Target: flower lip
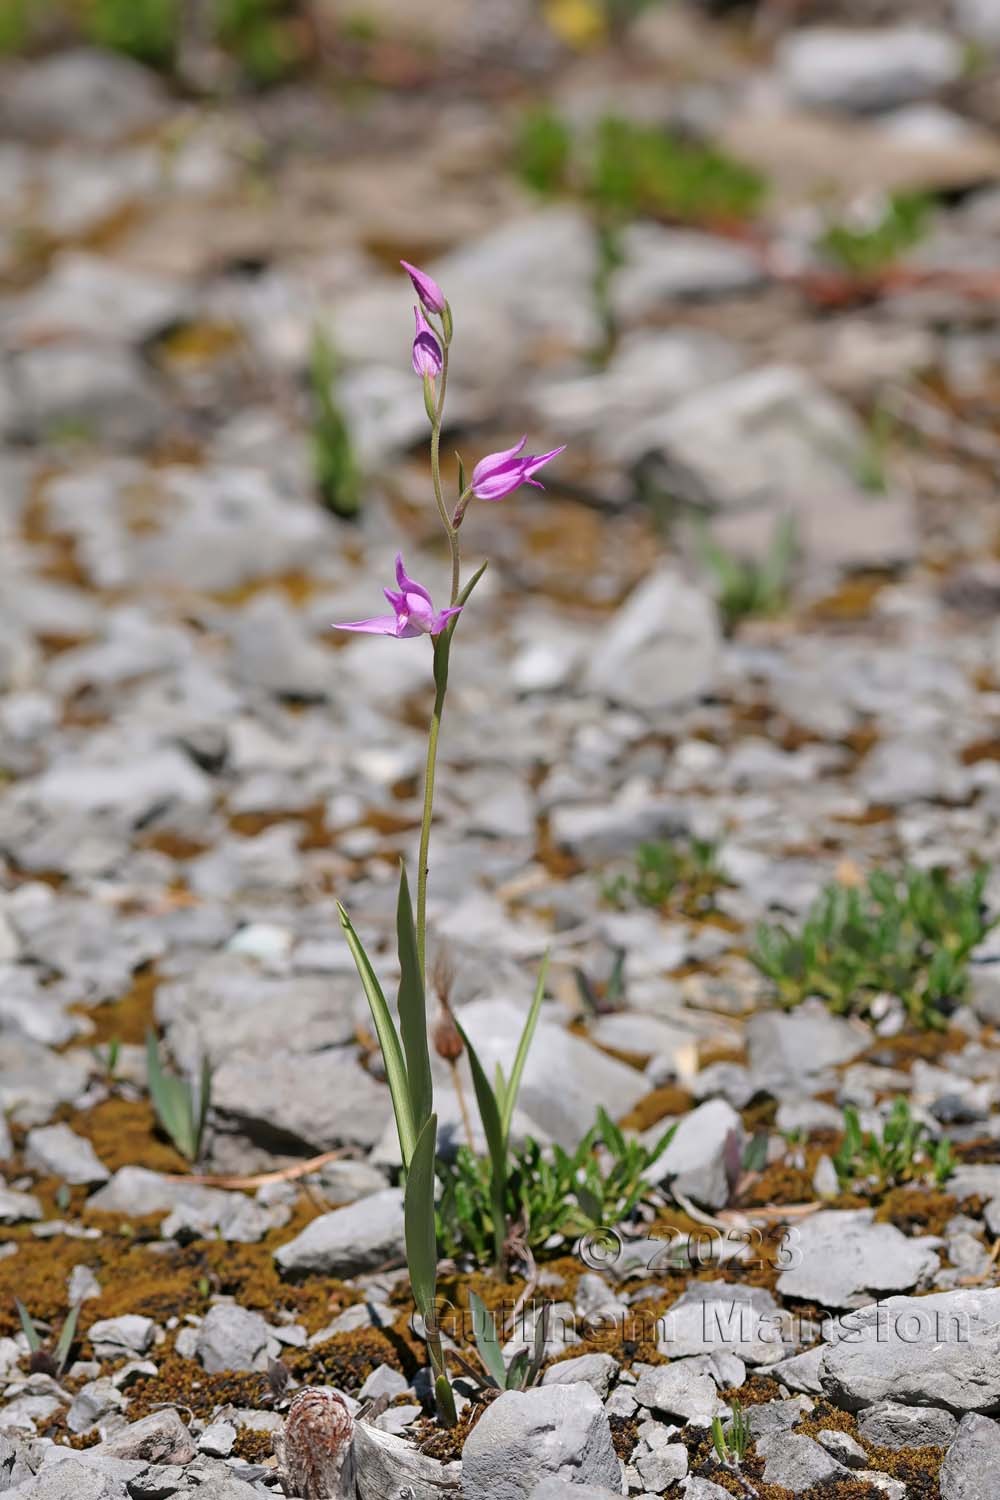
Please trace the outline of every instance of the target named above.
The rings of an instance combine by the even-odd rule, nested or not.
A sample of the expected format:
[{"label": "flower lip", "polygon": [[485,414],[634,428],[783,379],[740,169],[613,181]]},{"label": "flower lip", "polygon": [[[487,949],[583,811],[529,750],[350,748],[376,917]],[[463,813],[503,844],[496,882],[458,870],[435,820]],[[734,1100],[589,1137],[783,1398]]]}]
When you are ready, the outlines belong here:
[{"label": "flower lip", "polygon": [[446,299],[440,287],[432,277],[407,261],[401,259],[400,264],[409,276],[416,292],[425,310],[440,314],[444,313],[447,305]]},{"label": "flower lip", "polygon": [[488,501],[496,501],[504,498],[514,490],[526,483],[538,488],[544,488],[533,476],[541,467],[564,451],[566,445],[562,445],[542,455],[528,455],[521,453],[527,440],[525,435],[519,442],[508,449],[487,456],[476,465],[472,476],[471,489],[477,498]]},{"label": "flower lip", "polygon": [[434,378],[442,371],[443,357],[439,341],[425,319],[419,306],[414,306],[416,331],[412,346],[412,366],[415,373],[421,376]]}]

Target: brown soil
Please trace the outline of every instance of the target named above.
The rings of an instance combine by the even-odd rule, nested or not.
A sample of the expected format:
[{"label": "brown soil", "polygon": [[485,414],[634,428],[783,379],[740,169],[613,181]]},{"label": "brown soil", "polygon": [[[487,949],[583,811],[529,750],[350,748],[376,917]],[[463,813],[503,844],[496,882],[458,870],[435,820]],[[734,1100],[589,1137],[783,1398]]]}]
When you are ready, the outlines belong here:
[{"label": "brown soil", "polygon": [[915,1184],[892,1189],[877,1207],[875,1215],[876,1222],[890,1222],[906,1234],[942,1234],[947,1223],[958,1210],[958,1200],[946,1192]]},{"label": "brown soil", "polygon": [[695,1100],[687,1091],[675,1085],[667,1085],[652,1091],[646,1095],[618,1122],[622,1128],[643,1131],[669,1117],[685,1114],[693,1107]]}]

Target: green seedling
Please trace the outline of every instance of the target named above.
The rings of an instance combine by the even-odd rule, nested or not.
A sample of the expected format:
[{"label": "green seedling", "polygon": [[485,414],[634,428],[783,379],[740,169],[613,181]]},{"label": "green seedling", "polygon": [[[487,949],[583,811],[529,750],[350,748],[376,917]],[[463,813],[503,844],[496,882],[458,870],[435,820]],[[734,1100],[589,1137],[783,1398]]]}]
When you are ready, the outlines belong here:
[{"label": "green seedling", "polygon": [[631,870],[619,873],[605,882],[602,893],[606,902],[622,908],[635,904],[666,911],[672,907],[694,914],[713,909],[715,895],[729,883],[718,864],[718,845],[710,840],[691,838],[669,841],[652,841],[641,843],[636,850]]},{"label": "green seedling", "polygon": [[81,1303],[73,1304],[66,1315],[59,1334],[50,1350],[25,1305],[15,1297],[15,1305],[22,1328],[29,1347],[30,1359],[29,1363],[32,1373],[46,1373],[57,1379],[61,1377],[67,1367],[76,1332]]},{"label": "green seedling", "polygon": [[900,1096],[894,1102],[880,1132],[862,1130],[858,1113],[851,1105],[843,1110],[844,1129],[843,1142],[832,1160],[842,1186],[867,1185],[881,1191],[915,1181],[931,1181],[940,1187],[954,1171],[955,1159],[951,1143],[946,1137],[933,1137],[925,1125],[914,1117],[906,1097]]},{"label": "green seedling", "polygon": [[751,1440],[750,1428],[745,1414],[739,1402],[733,1401],[730,1407],[730,1422],[724,1425],[721,1417],[712,1418],[711,1431],[713,1445],[720,1463],[729,1468],[738,1468],[747,1453]]},{"label": "green seedling", "polygon": [[486,1384],[500,1391],[524,1391],[538,1383],[545,1358],[548,1317],[548,1305],[543,1306],[536,1318],[531,1346],[516,1351],[509,1364],[505,1363],[499,1335],[493,1316],[475,1292],[470,1292],[470,1303],[476,1347],[486,1375]]},{"label": "green seedling", "polygon": [[778,615],[787,607],[791,585],[791,578],[797,547],[795,525],[791,517],[782,517],[776,522],[766,555],[759,561],[740,557],[723,547],[706,527],[700,531],[699,551],[703,565],[712,576],[717,602],[727,630],[731,630],[743,619]]},{"label": "green seedling", "polygon": [[198,1085],[165,1070],[155,1035],[151,1029],[147,1034],[146,1049],[149,1092],[158,1121],[179,1152],[194,1164],[200,1157],[211,1096],[211,1067],[208,1057],[203,1057]]},{"label": "green seedling", "polygon": [[890,196],[878,212],[862,222],[841,221],[829,225],[819,241],[820,250],[842,270],[856,277],[871,277],[890,269],[909,250],[921,241],[929,231],[933,207],[932,200],[924,193],[902,192]]}]

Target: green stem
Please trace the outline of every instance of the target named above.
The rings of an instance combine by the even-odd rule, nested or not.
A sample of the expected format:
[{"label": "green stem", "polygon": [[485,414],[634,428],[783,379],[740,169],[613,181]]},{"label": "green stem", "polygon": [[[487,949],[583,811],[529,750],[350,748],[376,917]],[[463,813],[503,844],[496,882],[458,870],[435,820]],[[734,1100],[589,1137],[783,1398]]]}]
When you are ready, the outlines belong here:
[{"label": "green stem", "polygon": [[424,795],[418,861],[416,929],[417,952],[421,976],[426,977],[426,906],[429,844],[433,812],[433,802],[437,752],[440,728],[447,688],[450,632],[443,632],[434,642],[434,673],[436,688],[435,701],[429,728],[424,787]]},{"label": "green stem", "polygon": [[443,526],[447,535],[451,554],[452,573],[450,603],[454,605],[458,597],[460,577],[460,552],[457,529],[453,524],[444,501],[440,469],[440,437],[447,386],[449,353],[446,341],[442,351],[442,366],[434,420],[432,426],[430,452],[432,478],[436,503]]}]

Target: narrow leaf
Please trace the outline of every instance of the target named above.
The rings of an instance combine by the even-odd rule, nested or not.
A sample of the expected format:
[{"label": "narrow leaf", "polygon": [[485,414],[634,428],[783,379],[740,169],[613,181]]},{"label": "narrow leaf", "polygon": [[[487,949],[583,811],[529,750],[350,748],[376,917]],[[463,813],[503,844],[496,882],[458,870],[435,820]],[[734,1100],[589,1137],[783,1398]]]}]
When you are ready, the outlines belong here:
[{"label": "narrow leaf", "polygon": [[434,1386],[436,1403],[439,1418],[443,1425],[450,1428],[455,1426],[458,1420],[453,1390],[446,1375],[442,1374],[436,1378]]},{"label": "narrow leaf", "polygon": [[491,1163],[491,1195],[494,1224],[494,1246],[497,1265],[502,1263],[506,1229],[505,1195],[507,1170],[507,1147],[497,1102],[477,1053],[461,1025],[455,1020],[468,1054],[474,1087]]},{"label": "narrow leaf", "polygon": [[406,1066],[398,1034],[382,990],[369,960],[344,907],[338,902],[339,916],[369,1004],[383,1058],[394,1111],[404,1168],[408,1173],[416,1143],[416,1139]]},{"label": "narrow leaf", "polygon": [[548,1331],[550,1304],[545,1303],[540,1314],[536,1320],[534,1335],[534,1346],[530,1369],[526,1385],[533,1385],[537,1379],[545,1359]]},{"label": "narrow leaf", "polygon": [[414,1300],[425,1322],[433,1317],[437,1274],[437,1251],[434,1195],[435,1189],[435,1159],[437,1119],[433,1113],[425,1123],[418,1137],[411,1158],[406,1181],[404,1200],[404,1219],[406,1254]]},{"label": "narrow leaf", "polygon": [[202,1057],[199,1091],[198,1110],[195,1128],[194,1153],[194,1161],[200,1156],[211,1096],[212,1070],[209,1056],[206,1052]]},{"label": "narrow leaf", "polygon": [[505,1385],[506,1390],[524,1390],[528,1382],[526,1378],[529,1366],[529,1358],[527,1348],[515,1354],[506,1372]]},{"label": "narrow leaf", "polygon": [[31,1316],[24,1304],[16,1297],[15,1302],[22,1329],[25,1335],[31,1353],[37,1352],[41,1346],[41,1339]]},{"label": "narrow leaf", "polygon": [[470,1292],[469,1300],[473,1323],[473,1331],[478,1351],[484,1366],[495,1384],[501,1390],[506,1389],[507,1375],[493,1317],[479,1296],[474,1292]]},{"label": "narrow leaf", "polygon": [[412,906],[405,868],[401,862],[397,915],[397,941],[401,975],[398,993],[398,1009],[409,1091],[409,1098],[414,1130],[419,1133],[432,1111],[433,1087],[428,1046],[425,989],[419,960]]},{"label": "narrow leaf", "polygon": [[547,953],[542,961],[533,998],[517,1049],[509,1081],[504,1093],[503,1114],[501,1125],[505,1147],[509,1137],[513,1115],[524,1069],[537,1026],[548,969],[549,957]]},{"label": "narrow leaf", "polygon": [[63,1324],[54,1352],[54,1359],[58,1372],[61,1374],[66,1364],[74,1338],[82,1303],[76,1302],[70,1309]]}]

